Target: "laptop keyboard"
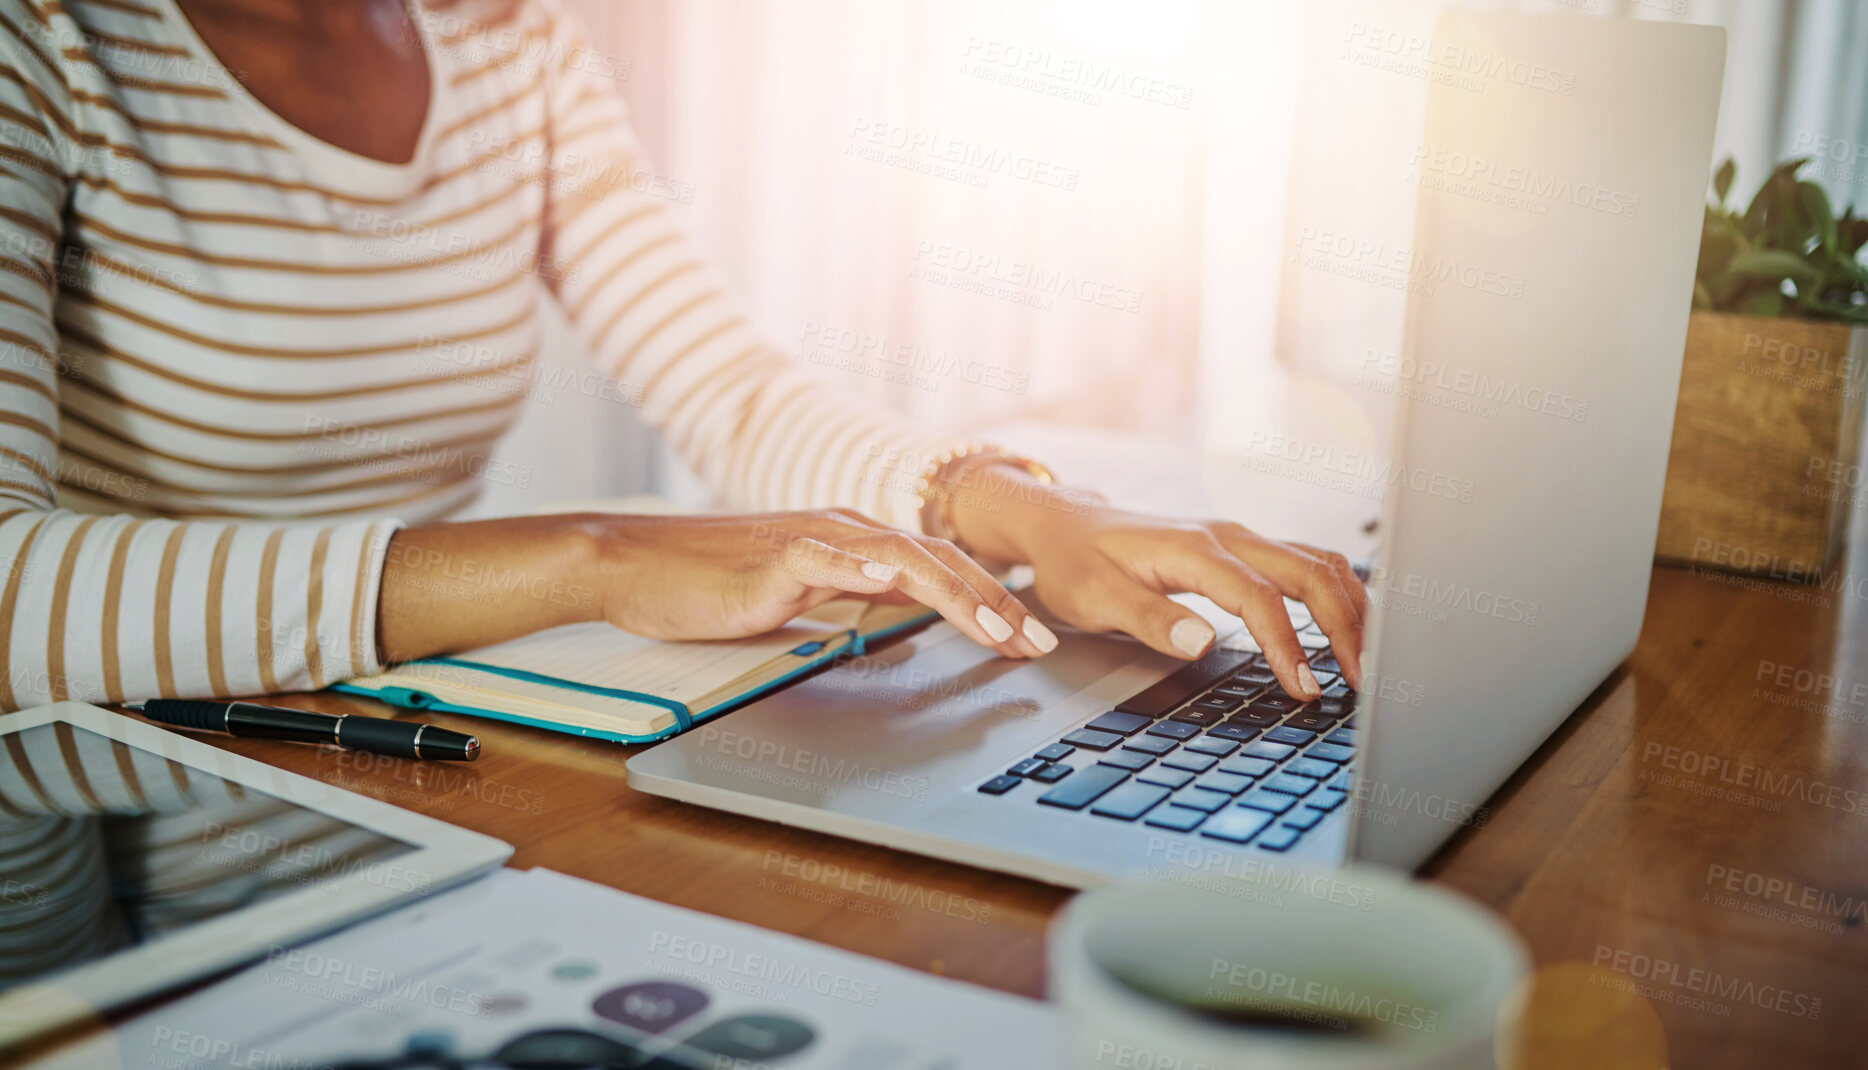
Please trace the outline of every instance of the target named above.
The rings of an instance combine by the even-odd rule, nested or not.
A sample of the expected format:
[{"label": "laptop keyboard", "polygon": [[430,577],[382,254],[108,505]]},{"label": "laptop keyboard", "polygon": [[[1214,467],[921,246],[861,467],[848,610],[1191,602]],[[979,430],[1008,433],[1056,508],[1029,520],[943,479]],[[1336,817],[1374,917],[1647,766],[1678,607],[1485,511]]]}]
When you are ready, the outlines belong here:
[{"label": "laptop keyboard", "polygon": [[1221,645],[978,786],[979,793],[1032,804],[1088,813],[1100,818],[1286,852],[1346,801],[1353,784],[1347,766],[1356,744],[1355,696],[1329,651],[1327,639],[1304,614],[1298,634],[1324,695],[1307,704],[1283,691],[1260,653]]}]

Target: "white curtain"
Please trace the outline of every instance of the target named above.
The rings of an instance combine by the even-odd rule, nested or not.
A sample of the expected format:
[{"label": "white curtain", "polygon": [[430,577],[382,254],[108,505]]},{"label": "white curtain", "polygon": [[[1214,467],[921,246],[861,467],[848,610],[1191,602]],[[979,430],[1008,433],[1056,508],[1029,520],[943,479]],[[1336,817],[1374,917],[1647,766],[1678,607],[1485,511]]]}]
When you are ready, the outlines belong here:
[{"label": "white curtain", "polygon": [[[1305,226],[1407,245],[1414,189],[1403,181],[1424,105],[1424,85],[1366,73],[1341,58],[1355,24],[1431,32],[1434,0],[1321,0],[1289,2],[1064,0],[574,0],[612,64],[671,203],[731,277],[766,333],[828,377],[923,419],[967,427],[1022,421],[1165,437],[1204,452],[1235,452],[1240,437],[1285,409],[1370,398],[1348,387],[1367,347],[1401,328],[1401,295],[1288,266]],[[1851,0],[1467,0],[1471,5],[1720,23],[1731,36],[1717,153],[1735,155],[1747,194],[1776,159],[1829,147],[1826,181],[1840,202],[1868,190],[1868,91],[1868,15]],[[502,512],[543,500],[647,489],[695,493],[675,463],[648,464],[649,436],[614,402],[572,396],[534,405],[503,452],[521,458],[591,457],[586,465],[536,463],[533,489],[491,488],[480,512]]]}]

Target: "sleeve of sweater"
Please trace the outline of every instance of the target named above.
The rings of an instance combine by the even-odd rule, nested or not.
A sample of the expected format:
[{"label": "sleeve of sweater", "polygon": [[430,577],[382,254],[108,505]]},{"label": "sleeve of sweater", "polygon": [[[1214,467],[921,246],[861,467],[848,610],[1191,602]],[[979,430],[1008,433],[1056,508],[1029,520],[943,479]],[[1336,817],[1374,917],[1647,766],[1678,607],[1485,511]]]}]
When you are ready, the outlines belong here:
[{"label": "sleeve of sweater", "polygon": [[840,389],[777,349],[749,324],[741,307],[672,217],[670,185],[650,172],[630,130],[624,104],[579,21],[559,0],[540,3],[552,40],[543,53],[557,60],[547,72],[547,192],[541,268],[594,359],[669,442],[728,504],[738,508],[778,510],[846,506],[897,527],[920,530],[917,480],[935,455],[956,444],[859,395]]},{"label": "sleeve of sweater", "polygon": [[393,521],[293,525],[173,521],[122,515],[84,515],[56,507],[60,429],[55,306],[62,241],[62,209],[79,154],[69,92],[56,59],[33,31],[47,16],[29,0],[0,0],[0,571],[0,712],[61,700],[126,701],[155,697],[208,697],[316,688],[336,679],[375,671],[375,595]]}]

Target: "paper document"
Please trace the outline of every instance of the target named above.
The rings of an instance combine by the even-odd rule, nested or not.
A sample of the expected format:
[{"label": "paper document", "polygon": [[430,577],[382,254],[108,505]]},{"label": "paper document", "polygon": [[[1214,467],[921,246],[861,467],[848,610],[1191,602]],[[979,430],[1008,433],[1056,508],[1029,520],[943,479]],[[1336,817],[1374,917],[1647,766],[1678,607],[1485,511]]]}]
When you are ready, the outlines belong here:
[{"label": "paper document", "polygon": [[799,1070],[946,1070],[1057,1066],[1055,1020],[1047,1004],[941,978],[805,940],[671,906],[545,870],[500,872],[299,948],[275,948],[266,961],[122,1023],[110,1033],[32,1063],[34,1070],[98,1066],[296,1070],[399,1055],[416,1046],[470,1060],[486,1057],[531,1031],[551,1027],[610,1037],[665,1056],[656,1066],[795,1068]]}]

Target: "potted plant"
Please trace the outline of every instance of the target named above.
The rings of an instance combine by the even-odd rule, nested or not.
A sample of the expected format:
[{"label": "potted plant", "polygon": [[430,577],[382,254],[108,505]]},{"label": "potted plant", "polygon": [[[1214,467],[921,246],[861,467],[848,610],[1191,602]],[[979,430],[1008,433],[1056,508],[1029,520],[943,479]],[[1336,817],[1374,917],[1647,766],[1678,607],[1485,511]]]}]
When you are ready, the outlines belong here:
[{"label": "potted plant", "polygon": [[1788,160],[1773,171],[1742,213],[1727,204],[1736,166],[1728,158],[1712,177],[1715,199],[1706,208],[1657,549],[1661,561],[1804,582],[1816,581],[1834,564],[1846,537],[1849,510],[1868,490],[1858,454],[1868,373],[1868,268],[1860,261],[1868,226],[1850,207],[1836,216],[1822,187],[1796,176],[1807,159]]}]

